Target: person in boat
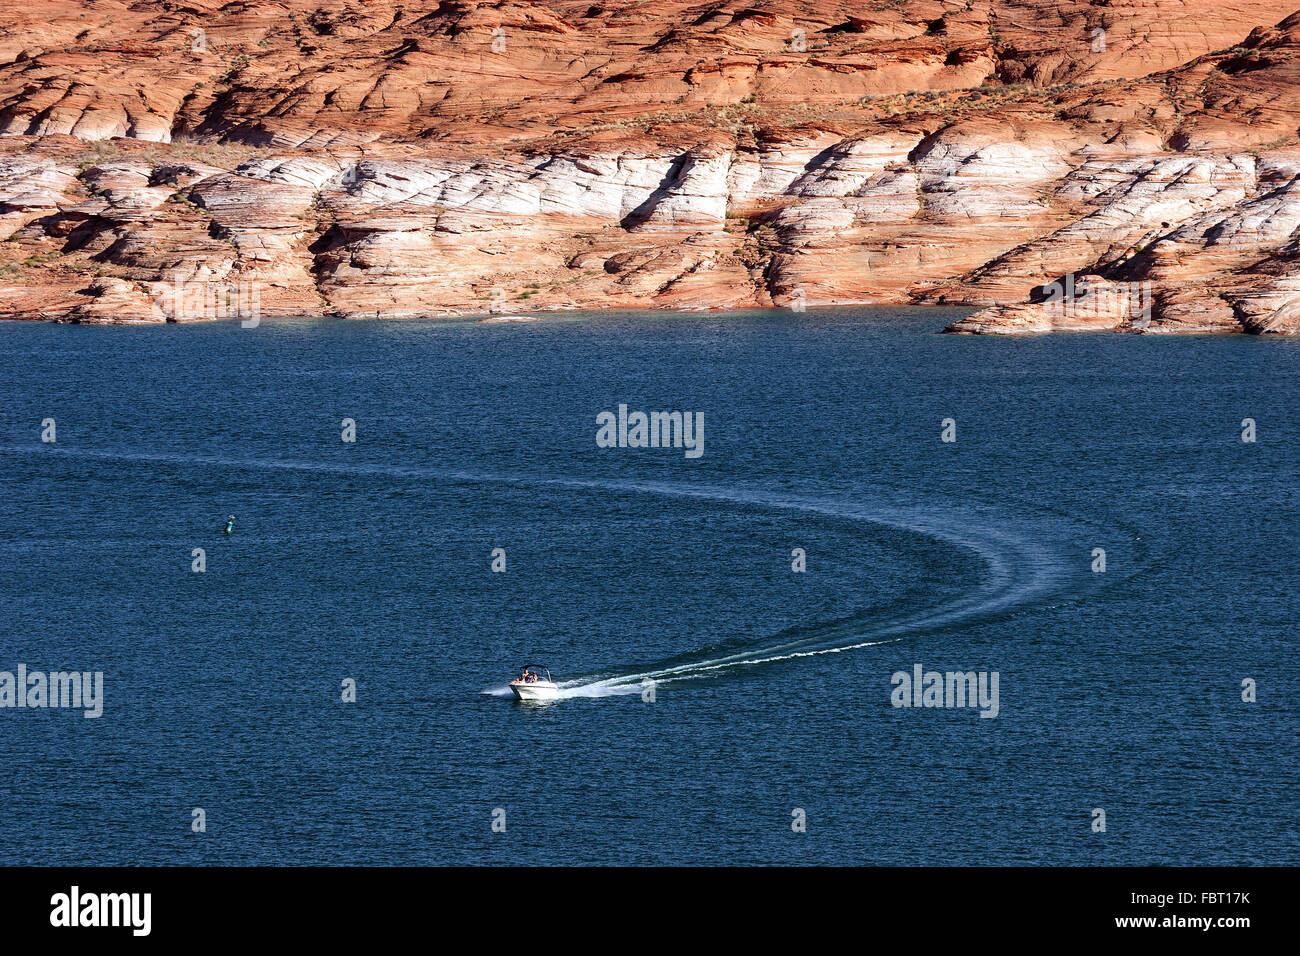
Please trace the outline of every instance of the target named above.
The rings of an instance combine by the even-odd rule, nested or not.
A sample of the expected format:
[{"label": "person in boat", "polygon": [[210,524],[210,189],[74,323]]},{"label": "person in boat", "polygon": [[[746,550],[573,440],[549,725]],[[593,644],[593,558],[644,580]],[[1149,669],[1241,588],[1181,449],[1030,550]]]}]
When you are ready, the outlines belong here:
[{"label": "person in boat", "polygon": [[227,536],[233,533],[235,517],[234,515],[229,515],[224,528],[224,532]]}]

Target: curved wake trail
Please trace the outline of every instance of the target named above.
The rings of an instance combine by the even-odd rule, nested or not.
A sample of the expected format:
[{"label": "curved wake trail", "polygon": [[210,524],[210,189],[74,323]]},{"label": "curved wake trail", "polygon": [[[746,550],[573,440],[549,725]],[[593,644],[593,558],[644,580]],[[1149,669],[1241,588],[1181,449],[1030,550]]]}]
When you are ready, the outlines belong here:
[{"label": "curved wake trail", "polygon": [[997,615],[1050,595],[1065,577],[1066,567],[1060,556],[1031,536],[1017,534],[1006,527],[1006,515],[986,514],[979,507],[954,508],[948,505],[844,504],[833,500],[702,486],[681,487],[654,483],[569,481],[553,481],[567,485],[622,491],[708,499],[768,509],[802,511],[911,531],[975,553],[987,567],[988,579],[977,590],[933,608],[885,620],[849,619],[830,623],[805,636],[711,657],[588,680],[569,681],[561,685],[561,697],[596,697],[640,692],[642,681],[662,683],[707,677],[720,671],[806,657],[843,652],[889,643],[917,633]]},{"label": "curved wake trail", "polygon": [[[1064,556],[1059,535],[1018,531],[1012,517],[977,502],[906,502],[907,492],[894,488],[872,489],[873,501],[848,503],[828,497],[795,496],[758,489],[599,479],[544,478],[522,474],[486,474],[439,468],[153,454],[137,454],[18,446],[6,450],[132,461],[380,476],[402,479],[439,479],[478,484],[486,483],[696,499],[767,510],[804,512],[909,531],[976,554],[986,567],[987,577],[975,590],[938,606],[890,618],[862,615],[800,629],[800,635],[774,635],[760,646],[683,661],[678,658],[630,672],[593,676],[561,683],[560,697],[598,697],[639,693],[643,681],[662,683],[702,678],[727,670],[805,657],[850,651],[900,640],[911,635],[1000,615],[1053,595],[1081,559],[1079,555]],[[508,686],[485,688],[485,695],[510,697]],[[1090,524],[1072,516],[1068,519],[1078,524]]]}]

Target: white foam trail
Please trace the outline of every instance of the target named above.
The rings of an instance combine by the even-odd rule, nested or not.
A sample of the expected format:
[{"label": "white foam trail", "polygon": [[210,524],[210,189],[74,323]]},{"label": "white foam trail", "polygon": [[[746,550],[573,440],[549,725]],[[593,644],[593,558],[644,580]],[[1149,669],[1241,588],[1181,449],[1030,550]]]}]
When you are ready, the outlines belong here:
[{"label": "white foam trail", "polygon": [[[1005,515],[985,513],[981,524],[975,504],[965,503],[957,510],[941,503],[901,504],[902,490],[891,488],[880,491],[881,504],[846,506],[839,501],[712,486],[586,479],[542,478],[525,475],[485,475],[451,469],[361,464],[346,465],[286,460],[247,460],[194,456],[50,449],[45,446],[12,446],[6,450],[136,461],[201,464],[223,467],[299,470],[324,473],[369,474],[412,479],[439,478],[477,483],[517,484],[713,500],[770,509],[815,513],[902,529],[953,544],[976,554],[985,564],[990,578],[979,590],[933,609],[892,621],[865,625],[865,630],[848,638],[852,643],[820,648],[812,646],[829,638],[815,635],[714,658],[593,681],[572,682],[562,688],[561,696],[580,697],[635,693],[641,680],[667,681],[701,677],[713,671],[872,646],[911,634],[1007,610],[1049,593],[1063,569],[1046,546],[1007,530]],[[508,686],[483,691],[493,696],[510,696]]]},{"label": "white foam trail", "polygon": [[1004,529],[1005,518],[992,515],[984,526],[972,522],[973,515],[966,509],[945,515],[933,506],[908,508],[893,504],[874,510],[861,506],[848,507],[822,499],[798,498],[699,486],[685,488],[645,483],[555,480],[545,483],[571,486],[721,500],[775,509],[807,511],[901,528],[954,544],[977,554],[988,568],[989,580],[977,591],[931,609],[888,622],[867,623],[845,643],[815,647],[831,638],[813,635],[722,656],[581,683],[565,696],[590,697],[639,692],[642,681],[653,680],[657,684],[705,677],[716,671],[860,649],[901,640],[906,635],[1000,612],[1049,593],[1061,569],[1047,548]]},{"label": "white foam trail", "polygon": [[638,684],[613,683],[602,681],[588,683],[578,682],[567,682],[561,685],[557,699],[580,698],[597,698],[641,693],[641,688]]},{"label": "white foam trail", "polygon": [[615,677],[590,683],[579,683],[570,689],[562,688],[560,697],[600,697],[640,693],[645,680],[654,680],[656,685],[676,681],[702,678],[712,671],[843,652],[889,643],[894,641],[867,641],[848,645],[763,657],[732,660],[728,659],[684,665],[659,671],[650,671],[640,674]]}]

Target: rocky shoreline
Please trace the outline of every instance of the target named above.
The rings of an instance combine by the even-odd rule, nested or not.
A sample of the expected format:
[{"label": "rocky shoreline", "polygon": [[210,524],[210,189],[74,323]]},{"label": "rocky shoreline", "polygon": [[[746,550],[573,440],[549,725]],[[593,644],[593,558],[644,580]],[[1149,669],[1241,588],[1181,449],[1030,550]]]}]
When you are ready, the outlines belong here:
[{"label": "rocky shoreline", "polygon": [[[1009,47],[990,31],[1000,8],[980,3],[927,20],[898,10],[855,21],[831,2],[818,22],[785,15],[782,3],[741,10],[718,3],[696,32],[757,57],[731,80],[709,78],[711,106],[667,99],[706,62],[726,64],[726,55],[671,53],[674,28],[648,14],[622,27],[610,18],[631,5],[605,5],[605,29],[643,44],[625,57],[667,71],[651,84],[644,73],[575,81],[585,101],[524,83],[582,38],[585,19],[566,5],[429,3],[424,20],[362,25],[381,6],[320,8],[314,40],[281,36],[265,23],[228,25],[227,51],[190,56],[189,91],[147,124],[121,104],[150,82],[149,66],[137,56],[116,107],[60,84],[71,66],[50,70],[48,50],[0,49],[0,291],[0,317],[98,324],[185,321],[242,316],[418,317],[588,309],[723,309],[861,304],[946,304],[977,308],[948,331],[977,334],[1077,331],[1297,333],[1300,329],[1300,14],[1256,27],[1202,4],[1198,14],[1241,42],[1170,64],[1169,50],[1148,40],[1149,63],[1081,57],[1081,82],[990,86],[1017,62],[1033,76],[1052,51]],[[448,118],[420,132],[385,99],[368,125],[363,97],[345,118],[329,114],[343,86],[292,107],[254,95],[303,87],[305,66],[278,66],[275,55],[306,43],[352,53],[386,32],[426,53],[458,50],[456,91],[484,78],[484,45],[503,35],[528,53],[500,59],[506,107],[489,107],[480,91],[474,124]],[[828,52],[790,51],[798,32],[876,61],[828,91]],[[824,106],[783,112],[763,105],[789,93],[762,78],[783,63]],[[270,52],[267,65],[240,64],[213,90],[207,77],[255,34]],[[905,85],[924,80],[931,90],[843,99],[870,84]],[[235,13],[215,7],[187,16],[216,36]],[[889,64],[933,63],[939,43],[944,67],[887,80]],[[496,114],[534,101],[532,114],[503,133]],[[639,121],[594,122],[590,111],[602,96],[606,112],[635,114]],[[165,7],[146,2],[130,8],[156,28]],[[162,41],[187,34],[187,18],[170,14]],[[409,56],[388,51],[376,89]],[[648,115],[647,98],[681,109]],[[1277,6],[1245,3],[1261,20]]]}]

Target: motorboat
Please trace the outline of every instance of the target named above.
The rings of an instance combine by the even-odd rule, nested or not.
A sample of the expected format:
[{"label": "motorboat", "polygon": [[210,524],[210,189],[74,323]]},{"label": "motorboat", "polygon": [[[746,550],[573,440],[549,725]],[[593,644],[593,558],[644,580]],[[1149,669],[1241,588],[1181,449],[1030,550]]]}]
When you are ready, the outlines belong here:
[{"label": "motorboat", "polygon": [[510,688],[516,698],[523,701],[552,700],[558,696],[558,685],[553,681],[548,667],[540,664],[526,664],[521,669],[521,676],[510,682]]}]

